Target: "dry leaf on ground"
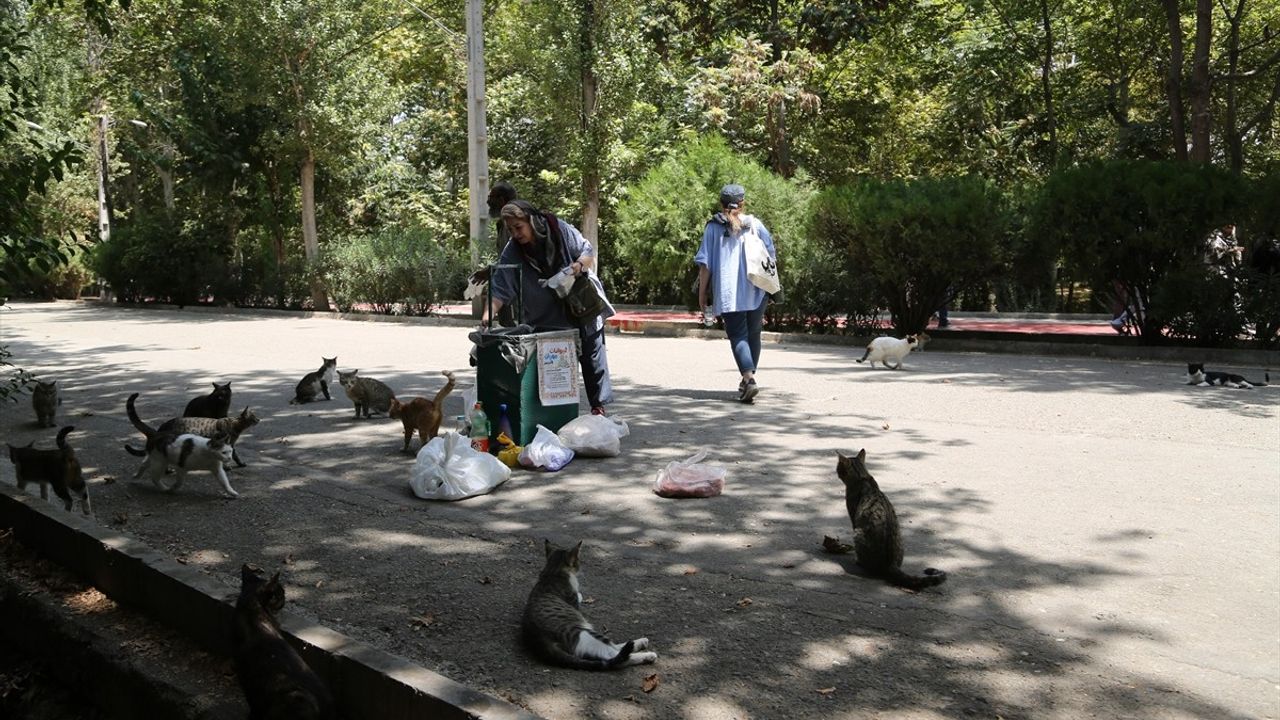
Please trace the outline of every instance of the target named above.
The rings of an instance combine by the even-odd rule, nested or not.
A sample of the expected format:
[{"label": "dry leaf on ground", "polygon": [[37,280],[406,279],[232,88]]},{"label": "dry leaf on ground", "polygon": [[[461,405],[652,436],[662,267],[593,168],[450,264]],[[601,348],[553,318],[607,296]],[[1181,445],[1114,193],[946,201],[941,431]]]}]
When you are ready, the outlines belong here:
[{"label": "dry leaf on ground", "polygon": [[649,693],[656,689],[660,683],[660,678],[658,674],[654,673],[644,678],[642,685],[642,692]]}]

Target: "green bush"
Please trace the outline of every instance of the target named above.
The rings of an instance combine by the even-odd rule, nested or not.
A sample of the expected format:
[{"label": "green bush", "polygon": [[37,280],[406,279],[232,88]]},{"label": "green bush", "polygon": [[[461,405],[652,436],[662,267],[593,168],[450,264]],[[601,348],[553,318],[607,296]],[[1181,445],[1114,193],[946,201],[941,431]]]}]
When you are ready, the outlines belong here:
[{"label": "green bush", "polygon": [[90,266],[108,282],[121,300],[134,302],[150,300],[186,305],[206,300],[227,287],[229,251],[224,235],[197,221],[179,222],[162,215],[136,218],[116,226],[109,241],[96,245],[90,257]]},{"label": "green bush", "polygon": [[[1061,248],[1071,276],[1086,279],[1095,290],[1119,286],[1129,298],[1142,298],[1147,310],[1135,321],[1145,342],[1155,342],[1162,338],[1166,318],[1184,314],[1182,308],[1159,305],[1177,297],[1176,286],[1187,281],[1181,272],[1202,264],[1201,251],[1204,238],[1215,228],[1236,220],[1246,201],[1241,179],[1217,168],[1185,163],[1117,160],[1086,164],[1057,171],[1047,181],[1031,214],[1029,232],[1042,236],[1049,245]],[[1159,285],[1169,276],[1171,286],[1162,290]],[[1195,332],[1180,322],[1179,333]]]},{"label": "green bush", "polygon": [[345,312],[367,304],[373,311],[384,314],[428,314],[433,306],[446,299],[461,297],[468,273],[468,260],[456,252],[440,246],[425,228],[384,228],[369,234],[352,236],[330,244],[325,248],[324,277],[339,310]]},{"label": "green bush", "polygon": [[649,171],[638,183],[631,187],[617,207],[616,252],[629,271],[610,277],[610,292],[623,301],[663,304],[693,304],[697,301],[692,287],[697,274],[693,261],[707,221],[719,208],[718,197],[721,186],[735,181],[747,189],[746,211],[760,219],[771,232],[778,250],[781,279],[788,298],[794,296],[789,269],[791,254],[802,246],[804,218],[811,193],[803,177],[793,182],[771,172],[731,149],[719,135],[697,137],[681,145],[671,158]]},{"label": "green bush", "polygon": [[1219,273],[1201,264],[1189,264],[1172,269],[1161,279],[1152,295],[1152,308],[1159,308],[1167,337],[1192,340],[1199,346],[1228,346],[1242,330],[1244,320],[1242,313],[1236,302],[1236,276],[1231,273]]},{"label": "green bush", "polygon": [[923,330],[934,312],[958,292],[993,278],[1001,265],[1005,218],[999,193],[981,178],[968,176],[906,181],[866,180],[829,189],[819,194],[814,203],[812,227],[816,241],[844,255],[849,277],[872,276],[884,305],[890,311],[895,329],[905,334]]}]

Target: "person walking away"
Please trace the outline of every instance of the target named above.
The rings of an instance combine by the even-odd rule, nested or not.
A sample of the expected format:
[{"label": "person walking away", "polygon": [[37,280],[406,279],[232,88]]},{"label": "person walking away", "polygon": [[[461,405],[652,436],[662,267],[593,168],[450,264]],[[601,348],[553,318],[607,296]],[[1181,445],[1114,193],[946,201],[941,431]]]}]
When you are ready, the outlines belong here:
[{"label": "person walking away", "polygon": [[[485,309],[482,323],[487,323],[491,312],[497,313],[514,302],[519,287],[522,292],[519,321],[532,327],[534,331],[577,329],[580,337],[579,359],[591,414],[604,415],[613,398],[604,337],[605,320],[615,313],[594,270],[596,251],[574,226],[522,200],[515,200],[501,208],[500,214],[510,236],[499,257],[498,265],[520,265],[522,271],[517,273],[515,269],[497,269],[492,276],[493,307]],[[584,318],[572,318],[564,301],[546,281],[567,270],[575,278],[582,276],[593,285],[602,302],[599,314]]]},{"label": "person walking away", "polygon": [[[747,271],[745,241],[753,235],[758,236],[771,257],[776,261],[776,251],[771,234],[759,219],[744,213],[746,191],[740,184],[729,184],[722,188],[719,199],[721,208],[706,224],[700,246],[693,260],[699,267],[698,296],[699,310],[705,313],[709,311],[723,320],[736,364],[741,376],[738,392],[738,401],[752,403],[759,390],[756,375],[761,353],[761,334],[768,293],[750,282]],[[708,284],[714,287],[713,297],[708,298]]]}]

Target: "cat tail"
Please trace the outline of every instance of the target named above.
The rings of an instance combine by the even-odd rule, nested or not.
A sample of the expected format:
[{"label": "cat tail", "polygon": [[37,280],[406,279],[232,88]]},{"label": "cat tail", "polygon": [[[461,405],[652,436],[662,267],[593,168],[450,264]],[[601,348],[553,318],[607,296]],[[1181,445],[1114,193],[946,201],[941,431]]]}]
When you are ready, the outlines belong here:
[{"label": "cat tail", "polygon": [[149,438],[156,433],[156,429],[152,428],[142,421],[138,415],[135,408],[135,401],[140,393],[133,393],[127,400],[126,405],[128,416],[132,424],[141,432]]},{"label": "cat tail", "polygon": [[66,426],[61,429],[56,438],[56,443],[58,448],[64,451],[72,449],[66,444],[66,436],[75,429],[74,426]]},{"label": "cat tail", "polygon": [[923,575],[919,576],[908,575],[899,568],[890,568],[883,577],[890,583],[896,586],[911,590],[918,590],[928,587],[942,584],[947,578],[946,572],[932,568],[926,568]]},{"label": "cat tail", "polygon": [[862,358],[856,360],[857,363],[862,363],[866,360],[869,355],[871,351],[871,347],[872,346],[868,345],[864,354]]},{"label": "cat tail", "polygon": [[141,450],[137,449],[126,443],[123,448],[129,453],[133,455],[141,457],[145,457],[147,454],[145,450]]},{"label": "cat tail", "polygon": [[455,375],[450,371],[442,371],[442,373],[448,380],[447,384],[437,393],[433,402],[435,408],[443,408],[441,404],[445,397],[452,391],[455,386]]}]

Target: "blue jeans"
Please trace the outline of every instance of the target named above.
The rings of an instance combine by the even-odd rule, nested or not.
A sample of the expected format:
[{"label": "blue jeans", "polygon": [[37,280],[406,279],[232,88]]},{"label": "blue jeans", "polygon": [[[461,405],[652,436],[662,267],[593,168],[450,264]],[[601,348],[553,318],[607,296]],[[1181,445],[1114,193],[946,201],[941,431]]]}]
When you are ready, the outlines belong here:
[{"label": "blue jeans", "polygon": [[724,323],[739,372],[754,372],[758,365],[761,349],[761,336],[763,320],[767,299],[762,301],[757,309],[750,311],[724,313],[721,317]]},{"label": "blue jeans", "polygon": [[579,327],[579,335],[581,343],[581,351],[579,359],[588,400],[591,407],[599,407],[611,403],[613,395],[608,365],[604,334],[604,326],[602,322],[599,329],[591,325]]}]

